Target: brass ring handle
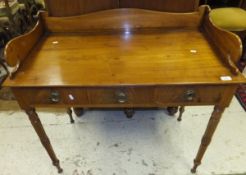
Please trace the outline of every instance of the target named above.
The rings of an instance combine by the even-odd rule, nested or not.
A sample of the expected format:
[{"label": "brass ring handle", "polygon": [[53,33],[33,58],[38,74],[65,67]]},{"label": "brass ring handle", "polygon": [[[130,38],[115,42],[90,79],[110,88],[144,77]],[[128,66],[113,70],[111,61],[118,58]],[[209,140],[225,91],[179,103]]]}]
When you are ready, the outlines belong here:
[{"label": "brass ring handle", "polygon": [[191,90],[187,90],[185,93],[185,99],[188,101],[193,101],[196,95],[194,90],[190,89]]},{"label": "brass ring handle", "polygon": [[51,94],[50,98],[51,102],[56,103],[58,103],[60,100],[60,96],[59,92],[55,91],[52,91]]},{"label": "brass ring handle", "polygon": [[123,92],[121,91],[116,93],[117,98],[117,102],[122,104],[127,102],[127,95]]}]

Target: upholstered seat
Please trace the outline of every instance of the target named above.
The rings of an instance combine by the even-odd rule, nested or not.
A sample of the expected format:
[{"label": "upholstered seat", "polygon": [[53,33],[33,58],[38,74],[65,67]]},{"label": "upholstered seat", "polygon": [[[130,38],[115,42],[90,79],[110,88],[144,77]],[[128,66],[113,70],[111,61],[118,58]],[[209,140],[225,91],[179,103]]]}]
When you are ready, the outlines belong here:
[{"label": "upholstered seat", "polygon": [[232,31],[242,31],[246,30],[246,10],[244,10],[240,8],[220,8],[216,9],[213,9],[210,14],[211,19],[215,25],[216,25],[224,29],[226,29]]}]

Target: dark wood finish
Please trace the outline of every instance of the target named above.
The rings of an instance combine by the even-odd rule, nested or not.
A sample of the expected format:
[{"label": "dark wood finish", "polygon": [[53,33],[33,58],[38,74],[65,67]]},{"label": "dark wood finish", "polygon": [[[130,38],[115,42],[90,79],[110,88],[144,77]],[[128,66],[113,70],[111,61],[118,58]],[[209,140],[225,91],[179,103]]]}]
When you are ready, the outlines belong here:
[{"label": "dark wood finish", "polygon": [[179,109],[179,116],[177,120],[180,121],[182,121],[182,116],[185,110],[185,107],[183,106],[182,105]]},{"label": "dark wood finish", "polygon": [[71,0],[45,0],[46,6],[48,10],[50,16],[62,17],[67,16],[72,16],[99,11],[101,10],[105,10],[117,8],[140,8],[144,9],[164,11],[173,12],[191,12],[197,10],[199,2],[199,0],[143,0]]},{"label": "dark wood finish", "polygon": [[58,173],[62,173],[63,171],[61,167],[58,159],[55,154],[51,144],[48,137],[45,132],[40,120],[34,108],[28,108],[30,109],[25,109],[26,112],[32,125],[40,139],[41,142],[44,147],[49,155],[53,163],[53,165],[57,167],[58,171]]},{"label": "dark wood finish", "polygon": [[48,13],[44,12],[40,13],[42,19],[47,30],[51,32],[84,32],[97,33],[117,31],[126,32],[126,30],[131,33],[132,31],[141,30],[152,28],[178,28],[176,27],[185,28],[198,28],[200,25],[204,14],[205,8],[200,8],[200,10],[192,13],[186,13],[182,15],[178,13],[157,12],[148,10],[136,9],[116,9],[98,12],[79,16],[67,17],[49,17]]},{"label": "dark wood finish", "polygon": [[167,111],[170,116],[174,116],[178,111],[178,107],[167,107]]},{"label": "dark wood finish", "polygon": [[162,11],[173,12],[192,12],[197,10],[199,2],[199,0],[120,0],[120,8],[138,8],[145,9]]},{"label": "dark wood finish", "polygon": [[75,122],[72,115],[72,109],[71,108],[67,108],[67,114],[68,114],[70,118],[70,122],[73,124]]},{"label": "dark wood finish", "polygon": [[119,1],[117,0],[71,0],[45,0],[45,3],[48,10],[50,16],[55,16],[59,17],[64,16],[72,16],[79,15],[91,12],[116,8],[120,7],[119,6]]},{"label": "dark wood finish", "polygon": [[246,10],[246,0],[242,0],[240,4],[240,7]]},{"label": "dark wood finish", "polygon": [[[34,109],[40,106],[69,108],[68,113],[72,118],[71,107],[80,108],[120,108],[127,109],[126,113],[132,118],[134,108],[161,108],[171,106],[180,106],[180,120],[185,106],[204,105],[215,105],[217,109],[213,113],[197,156],[192,171],[194,172],[199,164],[211,139],[223,110],[228,107],[236,89],[241,82],[245,84],[246,80],[241,73],[236,71],[234,62],[239,59],[241,52],[241,43],[237,36],[219,29],[211,23],[208,17],[209,8],[203,5],[197,12],[181,14],[135,9],[117,9],[93,13],[79,16],[62,18],[50,17],[44,12],[40,17],[40,23],[31,33],[10,42],[5,50],[7,62],[12,66],[21,62],[20,66],[15,75],[12,79],[8,78],[2,86],[11,88],[21,108],[27,111],[32,123],[38,123],[34,127],[55,165],[61,171],[58,160],[55,155]],[[26,47],[21,46],[29,43],[35,45]],[[229,53],[230,57],[226,57]]]},{"label": "dark wood finish", "polygon": [[[69,106],[80,107],[81,105],[84,107],[100,107],[104,108],[113,107],[117,108],[124,107],[133,107],[137,108],[142,107],[157,107],[176,106],[180,106],[180,104],[187,106],[202,105],[208,105],[219,104],[223,98],[224,94],[234,85],[210,85],[203,86],[199,85],[187,86],[183,85],[181,86],[163,86],[133,87],[129,86],[125,87],[100,87],[102,88],[94,87],[80,88],[64,87],[50,88],[20,87],[12,89],[16,96],[20,97],[21,104],[34,107],[35,106],[43,107],[47,106],[54,107],[64,107]],[[187,97],[187,92],[191,90],[194,91],[194,95],[191,99]],[[118,91],[123,91],[126,97],[122,101],[122,98],[118,96]],[[58,100],[52,100],[52,95],[54,92],[58,93]],[[229,106],[229,103],[225,104]]]},{"label": "dark wood finish", "polygon": [[125,109],[124,112],[127,118],[131,119],[135,113],[134,109]]}]

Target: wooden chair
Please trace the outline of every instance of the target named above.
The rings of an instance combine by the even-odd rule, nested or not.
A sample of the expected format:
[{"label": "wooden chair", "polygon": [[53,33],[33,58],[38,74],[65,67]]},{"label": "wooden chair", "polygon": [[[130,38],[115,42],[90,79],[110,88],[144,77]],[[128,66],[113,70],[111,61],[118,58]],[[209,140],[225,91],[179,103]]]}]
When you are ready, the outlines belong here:
[{"label": "wooden chair", "polygon": [[246,10],[242,9],[243,8],[231,7],[227,7],[225,8],[221,8],[213,9],[210,14],[210,16],[214,24],[224,29],[235,32],[242,31],[246,30]]},{"label": "wooden chair", "polygon": [[[197,11],[199,4],[199,0],[141,0],[72,0],[74,1],[68,0],[45,0],[45,5],[47,9],[50,16],[58,17],[71,16],[79,15],[97,11],[118,8],[139,8],[143,9],[163,11],[174,12],[188,12]],[[178,121],[181,121],[181,116],[184,111],[184,107],[168,107],[167,110],[169,115],[173,115],[179,111],[181,112],[179,116]],[[125,109],[124,111],[127,117],[131,119],[134,114],[134,109]],[[84,115],[83,109],[79,108],[74,108],[74,113],[78,116]],[[72,117],[72,111],[69,107],[66,112],[69,114],[71,123],[75,123]]]},{"label": "wooden chair", "polygon": [[240,0],[239,5],[239,7],[235,7],[217,8],[212,10],[210,14],[210,17],[214,24],[218,26],[223,29],[231,31],[237,34],[238,34],[243,42],[244,47],[241,61],[242,61],[246,62],[245,58],[246,58],[246,13],[246,0]]}]

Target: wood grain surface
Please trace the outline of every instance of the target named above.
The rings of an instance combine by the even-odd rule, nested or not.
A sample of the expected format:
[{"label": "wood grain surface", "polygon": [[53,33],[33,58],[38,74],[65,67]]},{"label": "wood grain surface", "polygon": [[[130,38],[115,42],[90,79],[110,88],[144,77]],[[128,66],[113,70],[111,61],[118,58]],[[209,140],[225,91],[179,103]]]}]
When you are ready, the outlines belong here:
[{"label": "wood grain surface", "polygon": [[[20,61],[22,63],[13,79],[7,79],[2,86],[11,87],[21,108],[25,110],[34,128],[57,170],[61,173],[62,169],[39,119],[34,107],[66,107],[72,123],[71,107],[119,107],[124,108],[128,117],[132,117],[134,107],[176,107],[181,106],[178,120],[180,120],[185,106],[192,105],[216,105],[210,119],[197,155],[194,161],[194,165],[191,171],[195,173],[210,142],[224,110],[229,104],[238,85],[246,82],[246,80],[241,73],[236,71],[235,62],[239,59],[241,52],[241,43],[236,36],[229,32],[223,31],[212,24],[208,16],[209,8],[203,5],[198,11],[191,13],[175,13],[159,12],[137,9],[117,9],[92,13],[84,15],[71,17],[50,17],[44,13],[40,18],[40,22],[33,31],[9,42],[5,51],[7,62],[11,67]],[[75,7],[74,13],[81,13],[81,1],[55,1],[47,1],[53,3],[57,2],[61,12],[57,11],[58,16],[62,14],[70,15]],[[125,1],[125,5],[138,5],[137,1]],[[114,6],[113,1],[107,1],[106,5]],[[98,5],[99,9],[104,7]],[[168,0],[164,2],[173,2]],[[151,1],[145,0],[146,3]]]},{"label": "wood grain surface", "polygon": [[199,3],[199,0],[120,0],[120,8],[138,8],[145,9],[162,11],[171,12],[189,12],[196,11],[198,7]]},{"label": "wood grain surface", "polygon": [[237,35],[224,29],[216,27],[215,24],[212,23],[212,21],[209,16],[209,10],[207,9],[206,13],[202,27],[204,31],[204,32],[210,40],[211,41],[211,45],[214,45],[215,46],[217,51],[220,55],[222,59],[226,64],[226,59],[229,57],[236,65],[241,57],[243,49],[242,43],[240,37]]},{"label": "wood grain surface", "polygon": [[139,9],[115,9],[77,16],[69,17],[49,17],[47,13],[41,13],[42,19],[47,31],[54,32],[93,32],[100,33],[103,31],[108,31],[131,30],[139,30],[157,28],[198,28],[202,21],[206,7],[201,7],[198,11],[190,13],[186,13],[182,14],[178,13],[170,13]]},{"label": "wood grain surface", "polygon": [[66,16],[70,16],[79,15],[87,13],[94,12],[102,10],[106,10],[115,8],[119,8],[119,0],[45,0],[45,3],[50,16],[62,17]]},{"label": "wood grain surface", "polygon": [[39,40],[44,32],[44,27],[41,23],[40,20],[31,31],[23,35],[17,37],[8,42],[6,46],[5,45],[4,56],[9,66],[13,67],[17,65],[15,64],[21,63],[28,55],[32,49],[36,44]]},{"label": "wood grain surface", "polygon": [[[38,42],[29,55],[22,55],[21,60],[26,56],[25,63],[20,67],[19,71],[14,79],[5,81],[4,86],[83,86],[152,85],[193,84],[228,84],[241,83],[246,80],[240,73],[237,75],[232,72],[231,67],[235,65],[231,61],[229,66],[223,56],[224,51],[230,54],[233,61],[236,61],[240,55],[241,51],[239,47],[241,43],[235,35],[218,29],[210,23],[207,17],[203,18],[204,14],[208,9],[205,5],[198,12],[181,14],[174,13],[156,12],[147,10],[135,9],[117,9],[100,12],[74,17],[58,18],[43,16],[44,27],[38,27],[29,34],[19,39],[12,40],[5,51],[8,55],[7,60],[15,60],[19,59],[18,55],[29,52],[31,45],[24,52],[18,50],[20,45]],[[49,32],[41,39],[39,39],[41,28],[46,28]],[[221,76],[228,76],[233,79],[229,81],[222,81]],[[15,52],[10,52],[9,48],[15,49]],[[223,43],[223,37],[228,41]],[[139,18],[143,18],[142,22]]]},{"label": "wood grain surface", "polygon": [[[159,107],[176,106],[180,106],[181,104],[186,106],[203,105],[223,104],[225,106],[229,105],[230,101],[223,101],[224,95],[227,91],[236,86],[230,85],[214,85],[204,86],[200,85],[194,86],[185,85],[183,86],[142,86],[138,87],[134,86],[120,87],[91,87],[87,88],[83,87],[57,87],[17,88],[13,88],[13,91],[17,98],[19,102],[24,107],[29,106],[36,107],[34,106],[51,107],[88,107],[115,108],[128,107],[132,108],[141,107]],[[192,90],[194,94],[191,99],[187,99],[187,92]],[[52,95],[55,91],[58,95],[57,101],[52,101]],[[119,93],[120,92],[125,94],[125,100],[120,100]]]},{"label": "wood grain surface", "polygon": [[48,9],[49,15],[50,16],[60,17],[69,16],[79,15],[98,11],[103,10],[105,10],[117,8],[140,8],[144,9],[164,11],[173,12],[191,12],[197,10],[198,4],[199,4],[199,0],[71,0],[45,0],[47,9]]},{"label": "wood grain surface", "polygon": [[[242,76],[234,76],[218,57],[202,33],[194,30],[179,30],[171,31],[161,31],[145,34],[147,33],[125,33],[113,35],[90,35],[68,34],[50,34],[42,40],[39,43],[29,56],[28,60],[25,63],[20,69],[14,80],[8,80],[3,84],[6,86],[105,86],[128,85],[155,85],[178,84],[198,84],[213,83],[217,84],[230,83],[237,83],[245,81]],[[225,82],[220,80],[220,76],[231,76],[233,81]],[[192,49],[196,51],[196,53],[192,53]]]}]

